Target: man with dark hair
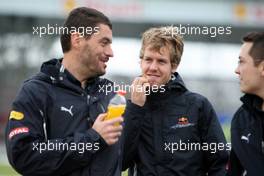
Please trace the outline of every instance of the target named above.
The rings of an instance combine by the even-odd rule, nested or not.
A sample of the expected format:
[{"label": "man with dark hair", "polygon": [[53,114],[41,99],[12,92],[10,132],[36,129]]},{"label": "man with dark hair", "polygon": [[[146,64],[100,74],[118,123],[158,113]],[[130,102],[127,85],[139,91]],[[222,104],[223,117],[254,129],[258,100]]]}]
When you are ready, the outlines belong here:
[{"label": "man with dark hair", "polygon": [[132,84],[131,102],[129,100],[124,115],[125,123],[123,135],[124,139],[123,156],[123,169],[132,168],[133,175],[140,176],[221,176],[225,176],[225,166],[228,159],[227,147],[224,135],[214,110],[208,99],[196,93],[190,92],[186,87],[176,70],[180,63],[184,45],[181,37],[177,33],[175,28],[170,26],[166,27],[151,28],[143,33],[142,40],[142,45],[140,53],[140,65],[142,72],[142,76],[136,78]]},{"label": "man with dark hair", "polygon": [[108,18],[103,14],[97,10],[84,7],[73,9],[66,21],[64,28],[65,30],[61,37],[61,43],[64,55],[62,59],[53,59],[44,63],[43,64],[39,73],[31,78],[24,82],[20,90],[13,103],[12,108],[6,130],[6,143],[8,158],[10,163],[19,174],[28,175],[57,176],[61,175],[74,176],[120,176],[121,172],[119,159],[120,151],[119,138],[123,127],[114,125],[123,121],[122,117],[105,121],[107,105],[114,94],[113,92],[107,94],[100,89],[101,87],[114,85],[108,80],[99,78],[105,74],[106,64],[113,53],[111,46],[112,40],[112,27]]},{"label": "man with dark hair", "polygon": [[80,7],[82,8],[75,9],[71,11],[68,18],[65,22],[61,37],[60,37],[62,49],[64,53],[69,51],[71,47],[71,32],[74,31],[78,30],[84,37],[88,39],[93,33],[98,33],[98,24],[102,24],[107,25],[112,31],[112,25],[110,21],[105,15],[98,11],[94,9],[89,9],[89,11],[86,10],[88,9],[84,7]]},{"label": "man with dark hair", "polygon": [[230,160],[228,166],[228,175],[233,176],[240,176],[244,175],[249,176],[263,176],[264,172],[264,32],[252,32],[243,37],[243,44],[240,51],[238,67],[236,68],[235,73],[239,75],[241,91],[246,94],[241,99],[243,104],[234,115],[231,126],[231,136],[232,148],[230,156]]}]

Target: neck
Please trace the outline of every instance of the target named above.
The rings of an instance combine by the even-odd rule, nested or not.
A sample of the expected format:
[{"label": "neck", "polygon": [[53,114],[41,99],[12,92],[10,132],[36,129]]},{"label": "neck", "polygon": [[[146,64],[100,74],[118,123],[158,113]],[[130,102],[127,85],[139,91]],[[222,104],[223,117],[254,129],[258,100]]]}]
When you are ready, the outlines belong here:
[{"label": "neck", "polygon": [[65,53],[62,62],[63,66],[81,83],[82,88],[84,88],[86,84],[86,80],[90,77],[86,76],[90,74],[87,73],[87,71],[85,71],[80,63],[79,61],[78,63],[78,59],[76,54],[73,54],[69,52],[70,53]]}]

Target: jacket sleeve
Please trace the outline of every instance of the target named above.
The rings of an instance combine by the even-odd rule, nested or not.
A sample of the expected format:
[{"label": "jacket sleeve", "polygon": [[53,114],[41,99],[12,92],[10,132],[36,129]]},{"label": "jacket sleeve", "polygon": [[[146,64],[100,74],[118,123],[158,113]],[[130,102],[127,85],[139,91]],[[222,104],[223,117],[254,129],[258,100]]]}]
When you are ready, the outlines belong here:
[{"label": "jacket sleeve", "polygon": [[130,101],[128,101],[126,109],[124,115],[124,129],[122,137],[122,147],[123,153],[122,160],[123,158],[122,165],[122,170],[126,170],[128,168],[133,166],[136,154],[139,139],[140,135],[140,130],[141,122],[144,117],[145,112],[143,108],[135,104],[134,104]]},{"label": "jacket sleeve", "polygon": [[241,176],[243,172],[244,169],[243,168],[235,153],[234,152],[233,148],[230,153],[230,154],[227,170],[227,176]]},{"label": "jacket sleeve", "polygon": [[203,106],[201,110],[200,123],[199,121],[201,132],[201,138],[203,143],[209,146],[209,150],[204,150],[205,170],[206,173],[208,173],[208,176],[224,176],[226,173],[226,166],[228,159],[228,153],[227,151],[228,147],[221,127],[216,114],[210,102],[205,98],[203,102]]},{"label": "jacket sleeve", "polygon": [[[45,114],[45,109],[41,99],[35,96],[40,93],[40,90],[34,89],[35,93],[29,88],[31,87],[24,84],[12,105],[12,108],[6,130],[6,145],[8,158],[10,163],[17,172],[24,175],[59,175],[68,173],[78,168],[89,165],[89,163],[94,155],[104,149],[107,145],[97,132],[92,129],[87,130],[85,133],[80,133],[76,132],[74,135],[56,139],[46,140],[45,124],[43,114]],[[88,146],[89,143],[96,146],[91,150],[76,150]],[[59,144],[61,148],[58,150]]]},{"label": "jacket sleeve", "polygon": [[[246,170],[248,176],[259,176],[263,175],[264,171],[264,157],[262,151],[262,141],[261,134],[262,132],[261,121],[247,121],[243,120],[245,116],[240,115],[240,114],[242,110],[241,108],[234,116],[231,126],[231,138],[233,155],[236,155],[235,160],[234,158],[230,158],[231,171],[235,170],[236,169],[241,171],[242,173],[245,169]],[[251,135],[247,138],[249,139],[248,143],[246,140],[241,140],[242,135],[246,136],[249,132],[253,135]],[[241,167],[237,167],[237,162],[239,162]],[[245,126],[249,125],[249,127]]]}]

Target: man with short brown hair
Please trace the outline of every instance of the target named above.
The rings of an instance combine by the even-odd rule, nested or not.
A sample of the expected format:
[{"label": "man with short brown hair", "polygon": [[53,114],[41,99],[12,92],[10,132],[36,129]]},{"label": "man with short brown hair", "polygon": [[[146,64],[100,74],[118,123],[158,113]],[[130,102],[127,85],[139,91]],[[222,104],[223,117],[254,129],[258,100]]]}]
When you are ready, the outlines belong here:
[{"label": "man with short brown hair", "polygon": [[240,51],[239,58],[239,62],[237,67],[235,73],[239,75],[240,85],[240,89],[245,94],[241,99],[243,104],[234,115],[231,126],[231,136],[232,148],[230,156],[230,161],[228,167],[228,175],[233,176],[240,176],[244,175],[249,176],[263,176],[264,172],[264,32],[252,32],[243,37],[243,44]]},{"label": "man with short brown hair", "polygon": [[215,112],[209,101],[201,95],[189,91],[180,76],[176,71],[179,65],[183,51],[183,42],[181,36],[177,35],[177,31],[171,26],[164,27],[152,28],[143,33],[142,40],[142,46],[140,54],[140,64],[142,76],[135,79],[132,84],[133,90],[124,115],[125,123],[124,130],[123,165],[123,169],[130,168],[134,175],[139,176],[205,176],[225,176],[225,167],[228,157],[225,138]]}]

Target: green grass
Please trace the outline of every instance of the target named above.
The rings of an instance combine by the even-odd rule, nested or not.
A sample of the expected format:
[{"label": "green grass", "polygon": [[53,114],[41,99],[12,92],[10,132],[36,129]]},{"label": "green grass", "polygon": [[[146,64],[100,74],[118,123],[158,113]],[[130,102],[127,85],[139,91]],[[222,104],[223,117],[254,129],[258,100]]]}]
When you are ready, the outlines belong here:
[{"label": "green grass", "polygon": [[127,170],[123,172],[122,171],[122,176],[127,176],[128,175]]},{"label": "green grass", "polygon": [[16,172],[14,170],[10,165],[6,164],[0,164],[0,176],[18,176],[20,175]]},{"label": "green grass", "polygon": [[230,124],[223,124],[222,127],[224,134],[228,143],[229,142],[231,141],[230,127]]}]

